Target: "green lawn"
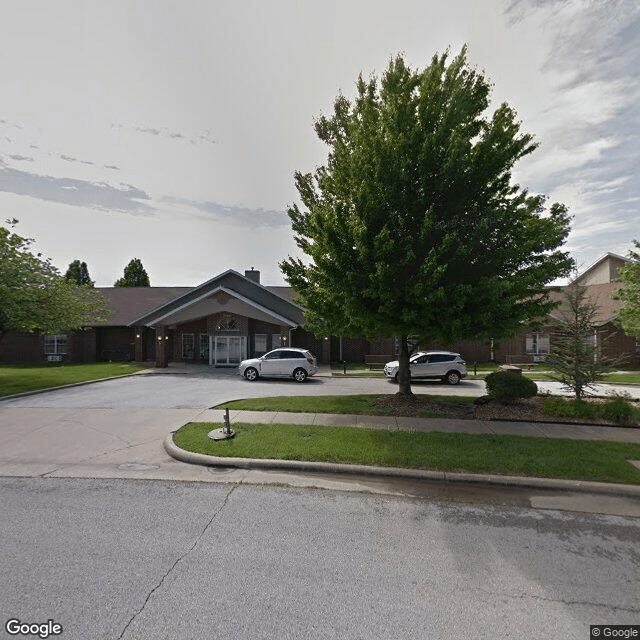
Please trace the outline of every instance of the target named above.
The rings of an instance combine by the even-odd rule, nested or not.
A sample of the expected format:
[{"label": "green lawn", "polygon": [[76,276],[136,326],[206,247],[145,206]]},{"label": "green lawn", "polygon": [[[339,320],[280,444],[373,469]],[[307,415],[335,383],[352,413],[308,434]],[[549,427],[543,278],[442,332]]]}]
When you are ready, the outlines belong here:
[{"label": "green lawn", "polygon": [[118,362],[100,362],[102,363],[84,364],[15,365],[0,365],[0,396],[5,396],[23,392],[49,388],[79,382],[115,377],[133,373],[149,367],[145,365],[136,365]]},{"label": "green lawn", "polygon": [[544,477],[635,484],[640,484],[640,471],[627,461],[640,458],[640,445],[609,442],[498,435],[487,435],[432,432],[426,433],[391,430],[374,430],[351,427],[333,427],[234,423],[236,438],[223,441],[213,441],[206,436],[208,432],[217,428],[220,424],[206,423],[188,423],[174,435],[175,444],[186,450],[215,456],[313,461],[438,470],[443,471]]},{"label": "green lawn", "polygon": [[[294,397],[270,397],[239,400],[225,403],[216,408],[222,409],[226,408],[239,410],[272,411],[351,414],[366,415],[393,415],[393,409],[388,406],[377,405],[376,401],[380,398],[380,394],[361,394],[355,395],[300,396]],[[462,404],[473,405],[475,398],[466,396],[450,396],[428,395],[429,400],[443,405]],[[417,414],[421,417],[433,417],[422,411]]]},{"label": "green lawn", "polygon": [[640,383],[640,372],[634,372],[631,371],[627,372],[617,372],[609,374],[605,374],[602,379],[603,382],[630,383]]}]

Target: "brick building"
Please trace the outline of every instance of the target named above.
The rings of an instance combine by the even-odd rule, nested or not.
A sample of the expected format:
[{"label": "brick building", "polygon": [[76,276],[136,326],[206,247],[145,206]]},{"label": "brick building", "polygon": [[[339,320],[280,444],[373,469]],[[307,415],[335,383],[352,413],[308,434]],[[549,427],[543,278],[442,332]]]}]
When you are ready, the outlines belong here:
[{"label": "brick building", "polygon": [[[196,287],[161,287],[99,288],[112,312],[108,322],[89,327],[84,331],[51,336],[9,333],[0,342],[0,363],[89,362],[112,360],[150,361],[163,368],[171,361],[209,364],[213,366],[235,366],[244,358],[257,356],[279,346],[303,347],[315,354],[321,363],[345,360],[351,362],[384,361],[396,358],[397,346],[393,339],[370,340],[335,337],[316,337],[302,329],[304,311],[293,302],[295,295],[290,287],[271,287],[260,284],[260,272],[252,269],[244,274],[229,270]],[[599,313],[594,326],[593,341],[612,354],[626,354],[630,364],[638,364],[638,342],[615,325],[616,311],[620,303],[611,299],[610,294],[622,285],[617,280],[618,268],[628,260],[609,252],[576,279],[587,287],[588,297],[598,305]],[[447,349],[461,353],[468,363],[490,361],[524,363],[543,362],[552,344],[554,326],[562,310],[562,306],[552,312],[546,322],[535,330],[525,329],[512,338],[497,341],[464,340],[453,344],[431,343],[418,345],[423,349]],[[552,296],[561,301],[562,293],[554,292]],[[611,338],[605,343],[602,339],[606,334]]]}]

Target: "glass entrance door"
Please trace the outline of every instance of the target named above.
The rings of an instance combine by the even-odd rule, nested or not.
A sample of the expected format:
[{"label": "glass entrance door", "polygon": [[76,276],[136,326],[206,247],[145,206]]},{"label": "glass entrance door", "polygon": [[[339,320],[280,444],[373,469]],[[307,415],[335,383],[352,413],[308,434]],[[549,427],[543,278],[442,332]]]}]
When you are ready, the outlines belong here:
[{"label": "glass entrance door", "polygon": [[237,366],[241,360],[246,359],[247,350],[247,346],[246,336],[210,336],[209,364],[216,366]]}]

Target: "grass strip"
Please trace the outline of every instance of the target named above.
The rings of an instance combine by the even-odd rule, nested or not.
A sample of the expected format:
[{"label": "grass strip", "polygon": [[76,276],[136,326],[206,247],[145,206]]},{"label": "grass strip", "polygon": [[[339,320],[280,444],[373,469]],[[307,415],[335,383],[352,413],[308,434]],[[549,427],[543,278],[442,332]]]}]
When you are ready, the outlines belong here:
[{"label": "grass strip", "polygon": [[627,373],[617,373],[605,374],[602,378],[601,382],[616,383],[640,383],[640,372],[631,372]]},{"label": "grass strip", "polygon": [[[218,409],[265,411],[272,411],[324,413],[367,415],[394,415],[394,407],[375,404],[382,394],[356,394],[349,395],[300,396],[290,397],[271,397],[247,399],[229,402],[219,405]],[[444,396],[424,394],[429,400],[442,405],[448,405],[473,404],[476,398],[467,396]]]},{"label": "grass strip", "polygon": [[83,364],[13,365],[0,365],[0,397],[30,391],[55,387],[75,383],[127,375],[149,367],[145,365],[137,365],[119,362],[100,362],[102,363]]},{"label": "grass strip", "polygon": [[233,423],[237,436],[232,440],[214,441],[206,437],[209,431],[219,428],[219,424],[198,422],[185,425],[174,434],[174,441],[179,447],[192,452],[225,457],[314,461],[475,473],[528,476],[636,484],[640,484],[640,471],[627,461],[640,458],[640,444],[516,436],[364,429],[353,427],[335,427]]}]

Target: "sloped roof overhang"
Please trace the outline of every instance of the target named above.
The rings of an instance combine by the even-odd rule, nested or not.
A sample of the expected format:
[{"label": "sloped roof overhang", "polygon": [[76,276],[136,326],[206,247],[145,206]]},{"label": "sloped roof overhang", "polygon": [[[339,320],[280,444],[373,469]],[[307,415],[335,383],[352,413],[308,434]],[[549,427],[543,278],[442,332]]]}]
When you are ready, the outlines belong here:
[{"label": "sloped roof overhang", "polygon": [[225,311],[275,323],[289,327],[296,327],[303,323],[303,311],[299,306],[281,297],[259,284],[232,270],[228,270],[196,288],[129,323],[129,326],[170,326],[216,313]]}]

